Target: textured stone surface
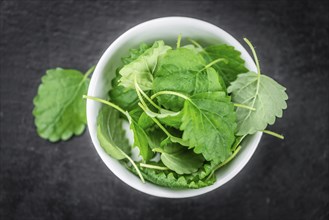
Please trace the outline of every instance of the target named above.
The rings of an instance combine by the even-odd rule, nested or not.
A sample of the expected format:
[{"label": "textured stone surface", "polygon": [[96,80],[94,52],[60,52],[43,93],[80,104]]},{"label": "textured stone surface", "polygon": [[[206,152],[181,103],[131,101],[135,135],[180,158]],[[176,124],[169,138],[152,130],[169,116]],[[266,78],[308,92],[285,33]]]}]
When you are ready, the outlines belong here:
[{"label": "textured stone surface", "polygon": [[[165,1],[93,1],[71,0],[61,3],[57,1],[17,0],[0,0],[0,11],[1,106],[0,115],[1,136],[0,159],[0,219],[125,219],[182,219],[188,217],[195,219],[325,219],[329,216],[328,179],[328,48],[329,30],[328,1]],[[59,66],[85,70],[96,62],[112,41],[129,28],[141,22],[154,18],[172,15],[191,16],[211,22],[227,31],[241,41],[243,37],[248,37],[255,45],[259,54],[262,70],[287,87],[289,96],[288,108],[283,119],[270,129],[284,133],[286,139],[282,141],[265,135],[252,159],[238,176],[221,188],[202,196],[188,199],[170,200],[145,195],[124,184],[109,171],[98,156],[92,145],[87,132],[66,142],[52,144],[39,138],[36,134],[31,112],[33,108],[32,100],[36,93],[40,80],[46,69]]]}]

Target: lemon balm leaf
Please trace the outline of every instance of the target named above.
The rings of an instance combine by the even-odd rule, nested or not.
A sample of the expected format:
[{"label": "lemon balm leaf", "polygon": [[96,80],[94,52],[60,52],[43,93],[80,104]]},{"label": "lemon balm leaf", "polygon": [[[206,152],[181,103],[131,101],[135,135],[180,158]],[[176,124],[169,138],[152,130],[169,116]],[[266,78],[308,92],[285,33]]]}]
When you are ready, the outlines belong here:
[{"label": "lemon balm leaf", "polygon": [[134,89],[128,88],[122,87],[124,86],[119,85],[119,81],[121,77],[119,73],[119,69],[118,68],[116,72],[116,76],[112,81],[112,89],[109,91],[109,95],[111,102],[128,111],[132,110],[136,107],[138,102],[138,98],[136,93]]},{"label": "lemon balm leaf", "polygon": [[265,75],[261,74],[257,55],[252,45],[248,39],[244,39],[249,46],[253,53],[257,68],[257,73],[253,72],[249,72],[244,74],[240,74],[236,80],[232,82],[230,87],[228,88],[228,92],[231,93],[232,100],[237,103],[249,106],[255,110],[238,107],[236,111],[237,115],[237,122],[238,124],[237,135],[253,134],[258,131],[264,131],[268,124],[270,125],[274,124],[276,117],[282,118],[283,110],[287,108],[287,102],[288,96],[285,91],[287,89],[271,78]]},{"label": "lemon balm leaf", "polygon": [[134,136],[134,146],[137,146],[144,161],[148,161],[152,158],[154,154],[149,146],[149,138],[146,132],[143,127],[138,122],[140,117],[141,117],[143,110],[141,109],[136,109],[130,112],[129,111],[130,118],[128,119],[130,122],[130,127],[133,132]]},{"label": "lemon balm leaf", "polygon": [[159,118],[159,121],[163,124],[167,126],[173,127],[177,129],[179,129],[181,125],[182,121],[182,116],[183,114],[180,110],[179,114],[172,116],[168,116],[163,118]]},{"label": "lemon balm leaf", "polygon": [[223,79],[227,87],[228,86],[229,86],[231,82],[235,80],[239,74],[248,72],[248,70],[245,66],[245,61],[240,57],[241,53],[238,51],[232,46],[230,46],[225,44],[222,44],[218,45],[213,45],[206,47],[202,53],[207,61],[217,60],[215,59],[223,58],[227,60],[227,62],[219,62],[212,66],[220,75]]},{"label": "lemon balm leaf", "polygon": [[264,130],[268,124],[273,125],[277,116],[282,118],[283,110],[287,108],[287,102],[288,96],[285,91],[286,89],[268,76],[264,75],[259,75],[254,72],[248,72],[250,73],[240,74],[236,80],[231,85],[228,90],[232,97],[233,102],[240,103],[254,108],[254,111],[249,109],[238,107],[236,111],[238,124],[237,135],[253,134],[255,132]]},{"label": "lemon balm leaf", "polygon": [[88,76],[94,69],[90,69],[84,76],[79,70],[57,68],[55,69],[51,69],[47,71],[45,76],[42,77],[42,82],[38,89],[38,93],[33,101],[34,105],[33,113],[38,134],[43,138],[53,142],[61,140],[66,140],[75,135],[79,135],[84,131],[86,122],[86,105],[85,100],[82,99],[82,96],[87,93],[89,82]]},{"label": "lemon balm leaf", "polygon": [[190,148],[194,148],[194,152],[198,153],[202,153],[206,160],[210,161],[211,160],[224,161],[231,153],[231,146],[235,141],[236,118],[233,105],[230,100],[230,97],[225,94],[225,92],[209,92],[207,93],[202,93],[192,96],[189,100],[185,100],[183,111],[181,130],[183,130],[183,140],[187,140],[190,144]]},{"label": "lemon balm leaf", "polygon": [[128,140],[125,135],[125,132],[122,126],[123,121],[119,116],[119,112],[117,106],[112,105],[110,106],[103,106],[99,112],[97,119],[97,136],[100,144],[106,153],[115,159],[120,160],[127,159],[135,169],[137,174],[140,178],[143,183],[144,179],[137,166],[130,156],[129,156],[131,148],[130,148]]},{"label": "lemon balm leaf", "polygon": [[130,63],[135,60],[140,56],[148,49],[152,46],[145,43],[141,43],[143,44],[140,44],[138,48],[130,49],[129,52],[129,56],[125,57],[124,57],[121,59],[123,63],[124,65],[125,63],[125,65]]},{"label": "lemon balm leaf", "polygon": [[165,142],[163,148],[164,149],[158,148],[154,149],[155,151],[158,150],[161,154],[161,160],[165,166],[174,171],[178,174],[190,174],[197,171],[203,164],[204,160],[203,156],[200,154],[196,154],[191,150],[177,143],[174,143],[168,138],[161,143]]},{"label": "lemon balm leaf", "polygon": [[[216,180],[216,179],[215,175],[213,175],[209,178],[207,178],[201,179],[197,177],[198,173],[189,174],[185,175],[177,175],[175,172],[166,170],[159,170],[147,168],[140,167],[140,171],[145,179],[148,181],[158,185],[175,189],[184,189],[188,188],[192,189],[196,189],[208,186],[213,184]],[[127,166],[127,168],[135,174],[138,174],[136,170],[132,167],[131,166]]]},{"label": "lemon balm leaf", "polygon": [[131,148],[129,145],[128,139],[126,138],[124,129],[122,128],[122,124],[123,120],[119,116],[119,112],[108,106],[103,106],[99,112],[97,119],[97,136],[100,144],[104,151],[112,157],[118,160],[121,160],[126,158],[122,151],[129,155]]},{"label": "lemon balm leaf", "polygon": [[138,147],[140,151],[140,155],[143,157],[144,161],[148,160],[152,157],[153,153],[149,147],[147,134],[146,133],[142,127],[138,123],[138,119],[142,113],[143,112],[139,109],[135,109],[133,110],[129,113],[113,103],[110,102],[96,97],[88,96],[84,96],[84,98],[87,98],[107,105],[121,113],[126,117],[130,125],[130,129],[132,130],[134,137],[134,146]]},{"label": "lemon balm leaf", "polygon": [[[208,67],[206,62],[201,55],[196,53],[192,50],[187,48],[181,48],[174,50],[169,50],[164,56],[160,57],[158,69],[155,73],[155,77],[153,83],[153,89],[154,93],[162,91],[173,91],[188,95],[210,91],[222,91],[223,89],[220,83],[220,77],[216,71],[212,67]],[[180,97],[167,95],[157,97],[157,101],[166,108],[175,111],[180,111],[184,104],[184,100]]]},{"label": "lemon balm leaf", "polygon": [[148,49],[136,59],[131,62],[123,67],[119,72],[121,76],[119,85],[125,86],[124,87],[133,89],[135,88],[134,84],[136,79],[142,90],[151,90],[152,88],[153,74],[157,65],[158,57],[167,52],[171,47],[165,45],[163,41],[156,41],[152,46],[152,47]]},{"label": "lemon balm leaf", "polygon": [[[112,87],[110,91],[109,92],[110,99],[113,103],[126,110],[129,111],[133,110],[137,105],[138,99],[135,89],[131,88],[127,88],[121,85],[119,85],[120,83],[121,76],[119,72],[122,67],[118,68],[117,68],[115,77],[112,81]],[[129,52],[129,56],[125,57],[121,59],[124,65],[125,64],[126,65],[134,61],[143,54],[146,50],[150,48],[151,46],[144,43],[141,43],[138,48],[130,49]]]}]

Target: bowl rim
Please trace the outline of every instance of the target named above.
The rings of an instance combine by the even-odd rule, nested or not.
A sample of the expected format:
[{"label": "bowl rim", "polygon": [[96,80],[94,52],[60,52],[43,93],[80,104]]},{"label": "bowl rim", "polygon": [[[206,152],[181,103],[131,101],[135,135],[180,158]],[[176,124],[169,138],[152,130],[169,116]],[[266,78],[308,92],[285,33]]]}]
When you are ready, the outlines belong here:
[{"label": "bowl rim", "polygon": [[[173,198],[186,198],[201,195],[209,192],[225,184],[238,174],[246,165],[254,153],[260,141],[263,132],[258,132],[255,134],[251,135],[252,139],[252,144],[247,145],[252,149],[249,149],[248,154],[240,162],[225,178],[218,180],[212,185],[198,189],[175,190],[164,187],[165,191],[156,193],[151,190],[147,190],[147,187],[142,188],[123,178],[119,171],[110,166],[107,160],[116,160],[105,153],[105,152],[99,144],[95,130],[96,130],[96,126],[92,122],[91,118],[96,116],[92,114],[92,109],[94,104],[92,100],[87,100],[86,105],[88,130],[94,147],[102,160],[115,176],[131,187],[141,192],[158,197]],[[222,29],[208,22],[199,19],[187,17],[174,16],[170,17],[164,17],[152,19],[139,24],[131,28],[119,36],[106,50],[101,57],[95,68],[94,72],[92,76],[88,90],[88,95],[93,96],[95,92],[98,79],[101,75],[109,60],[108,57],[119,48],[122,43],[131,35],[150,25],[163,22],[193,22],[217,32],[224,36],[224,38],[229,38],[231,42],[234,42],[234,47],[238,46],[242,57],[244,54],[245,64],[248,65],[250,70],[256,71],[256,67],[254,62],[250,55],[242,45],[231,35]],[[168,193],[168,189],[172,191],[172,193]],[[148,183],[154,185],[156,184],[150,183]]]}]

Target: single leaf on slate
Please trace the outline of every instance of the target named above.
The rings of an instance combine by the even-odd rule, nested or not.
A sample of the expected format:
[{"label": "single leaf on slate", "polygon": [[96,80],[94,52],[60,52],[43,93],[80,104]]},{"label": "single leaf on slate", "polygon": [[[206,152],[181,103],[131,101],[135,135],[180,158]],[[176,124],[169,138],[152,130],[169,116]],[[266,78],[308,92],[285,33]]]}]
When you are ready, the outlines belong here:
[{"label": "single leaf on slate", "polygon": [[34,106],[33,113],[38,134],[43,138],[53,142],[61,140],[67,140],[73,135],[79,135],[84,131],[86,122],[86,102],[82,98],[83,95],[87,93],[89,83],[89,79],[83,75],[80,71],[69,69],[56,68],[48,70],[45,76],[42,77],[42,82],[38,89],[38,95],[33,99]]},{"label": "single leaf on slate", "polygon": [[206,160],[216,160],[223,161],[232,154],[230,148],[234,141],[235,140],[236,118],[233,105],[230,100],[230,97],[225,94],[225,92],[209,92],[207,93],[203,93],[197,94],[191,97],[190,100],[186,100],[184,105],[181,129],[183,131],[183,140],[187,140],[196,153],[202,153]]},{"label": "single leaf on slate", "polygon": [[276,117],[282,117],[283,110],[287,108],[287,102],[288,96],[285,91],[286,89],[268,76],[262,74],[258,74],[254,72],[249,72],[244,74],[240,74],[236,80],[232,83],[228,90],[232,97],[233,102],[249,106],[255,108],[255,111],[244,108],[237,108],[236,112],[238,128],[237,129],[237,135],[254,134],[255,132],[264,130],[268,124],[274,124]]}]

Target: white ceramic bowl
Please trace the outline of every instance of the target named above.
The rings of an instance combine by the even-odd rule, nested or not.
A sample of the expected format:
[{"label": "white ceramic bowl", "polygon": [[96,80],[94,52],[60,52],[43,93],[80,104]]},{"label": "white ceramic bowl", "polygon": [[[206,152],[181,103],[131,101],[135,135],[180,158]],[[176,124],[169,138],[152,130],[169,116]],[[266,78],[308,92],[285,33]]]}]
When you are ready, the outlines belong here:
[{"label": "white ceramic bowl", "polygon": [[[98,63],[91,79],[88,95],[102,98],[106,98],[110,85],[110,80],[114,77],[116,68],[121,65],[121,57],[127,56],[129,49],[138,47],[141,42],[152,43],[156,40],[163,40],[168,44],[174,45],[179,34],[182,34],[183,38],[189,37],[198,41],[204,44],[210,44],[225,43],[233,46],[241,52],[241,56],[246,62],[246,66],[249,70],[256,71],[256,67],[251,57],[239,42],[226,32],[218,27],[206,22],[192,18],[182,17],[165,17],[147,21],[132,28],[116,39],[105,52]],[[213,185],[198,189],[192,189],[176,190],[159,186],[148,182],[142,183],[139,178],[130,172],[116,160],[107,155],[99,144],[96,132],[96,120],[101,104],[94,101],[87,100],[87,116],[89,132],[93,143],[99,155],[107,166],[117,177],[130,186],[142,192],[159,197],[178,198],[190,197],[200,195],[211,191],[223,185],[235,176],[247,163],[253,154],[261,138],[261,132],[250,137],[243,142],[242,148],[238,155],[227,165],[216,172],[217,180]],[[131,140],[131,135],[128,135]]]}]

